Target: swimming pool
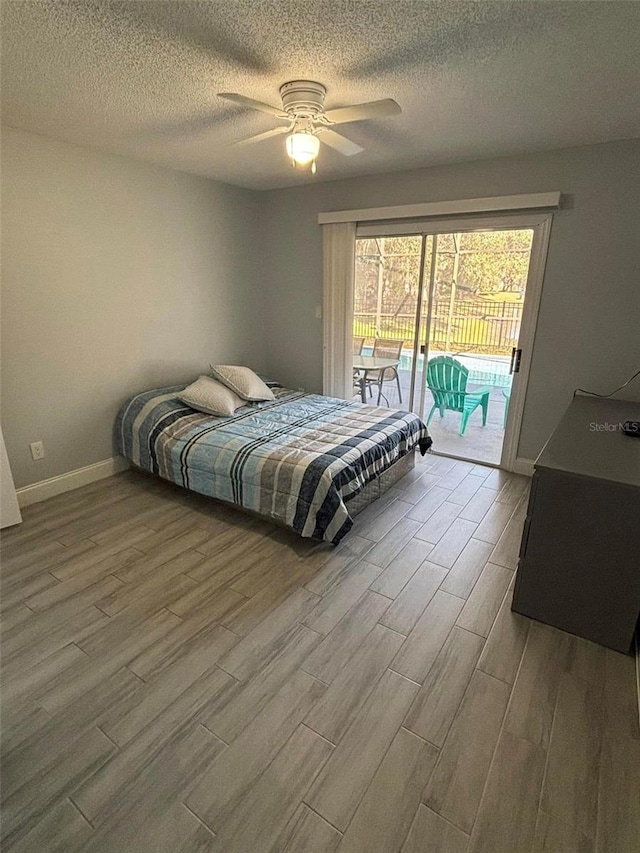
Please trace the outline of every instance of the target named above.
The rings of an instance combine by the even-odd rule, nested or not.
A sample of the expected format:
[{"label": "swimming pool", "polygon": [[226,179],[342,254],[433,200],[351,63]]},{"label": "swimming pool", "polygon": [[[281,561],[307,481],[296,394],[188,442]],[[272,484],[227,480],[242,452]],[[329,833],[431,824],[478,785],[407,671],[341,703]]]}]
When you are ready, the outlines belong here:
[{"label": "swimming pool", "polygon": [[[489,385],[506,388],[511,386],[512,378],[509,372],[510,358],[506,356],[486,356],[469,353],[454,353],[434,352],[432,356],[439,355],[451,355],[469,369],[469,381],[474,384]],[[412,368],[413,354],[411,350],[402,350],[399,370],[410,372]],[[425,356],[418,354],[417,372],[421,373]],[[373,346],[365,346],[362,351],[362,355],[372,355]]]}]

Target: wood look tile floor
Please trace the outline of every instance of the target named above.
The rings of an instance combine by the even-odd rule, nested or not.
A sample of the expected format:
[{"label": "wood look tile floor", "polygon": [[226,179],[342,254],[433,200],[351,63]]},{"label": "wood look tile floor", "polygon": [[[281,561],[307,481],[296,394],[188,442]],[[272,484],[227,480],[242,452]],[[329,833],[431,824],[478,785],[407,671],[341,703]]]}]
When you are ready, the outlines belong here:
[{"label": "wood look tile floor", "polygon": [[130,471],[26,509],[23,524],[2,534],[2,849],[8,853],[205,853],[636,853],[640,848],[640,742],[634,660],[510,612],[510,600],[529,483],[526,478],[429,455],[385,496],[365,510],[339,548],[320,545],[143,475]]}]

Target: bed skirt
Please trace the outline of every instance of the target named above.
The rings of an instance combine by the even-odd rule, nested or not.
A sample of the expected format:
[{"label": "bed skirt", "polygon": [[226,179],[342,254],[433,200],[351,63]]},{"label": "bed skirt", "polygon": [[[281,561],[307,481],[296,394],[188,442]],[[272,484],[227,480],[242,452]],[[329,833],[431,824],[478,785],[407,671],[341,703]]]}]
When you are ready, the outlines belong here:
[{"label": "bed skirt", "polygon": [[400,458],[394,463],[376,479],[371,481],[351,500],[346,505],[350,514],[353,518],[381,496],[397,482],[415,467],[415,450]]}]

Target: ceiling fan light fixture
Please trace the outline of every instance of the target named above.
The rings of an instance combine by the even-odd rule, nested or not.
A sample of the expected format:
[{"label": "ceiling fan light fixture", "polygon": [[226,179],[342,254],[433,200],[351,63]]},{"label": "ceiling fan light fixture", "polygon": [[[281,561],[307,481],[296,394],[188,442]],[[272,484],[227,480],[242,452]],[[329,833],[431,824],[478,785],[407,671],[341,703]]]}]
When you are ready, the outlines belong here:
[{"label": "ceiling fan light fixture", "polygon": [[261,141],[282,134],[286,134],[286,150],[292,166],[310,166],[311,175],[316,173],[316,161],[321,146],[317,134],[321,132],[323,144],[346,156],[353,156],[363,152],[364,148],[335,130],[334,126],[373,119],[377,119],[400,114],[402,110],[396,102],[389,98],[333,109],[326,111],[324,107],[326,88],[318,82],[305,80],[292,80],[280,87],[282,109],[235,93],[219,93],[220,97],[249,108],[266,113],[288,125],[263,132],[232,144],[245,145]]},{"label": "ceiling fan light fixture", "polygon": [[320,147],[320,141],[314,133],[307,131],[296,131],[287,137],[286,142],[286,146],[287,154],[295,164],[304,165],[312,164],[312,172]]}]

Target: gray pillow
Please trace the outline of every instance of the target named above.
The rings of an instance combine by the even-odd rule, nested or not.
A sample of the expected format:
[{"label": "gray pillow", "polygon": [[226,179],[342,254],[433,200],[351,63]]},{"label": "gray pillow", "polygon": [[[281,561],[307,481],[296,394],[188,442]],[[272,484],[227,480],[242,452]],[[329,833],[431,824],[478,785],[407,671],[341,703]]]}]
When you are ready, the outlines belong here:
[{"label": "gray pillow", "polygon": [[247,401],[265,401],[275,399],[273,392],[260,378],[257,374],[248,367],[229,365],[210,365],[213,376],[241,398]]},{"label": "gray pillow", "polygon": [[178,395],[180,400],[198,411],[218,416],[231,416],[236,409],[245,405],[245,401],[238,396],[228,387],[209,376],[201,375],[197,380],[189,385]]}]

